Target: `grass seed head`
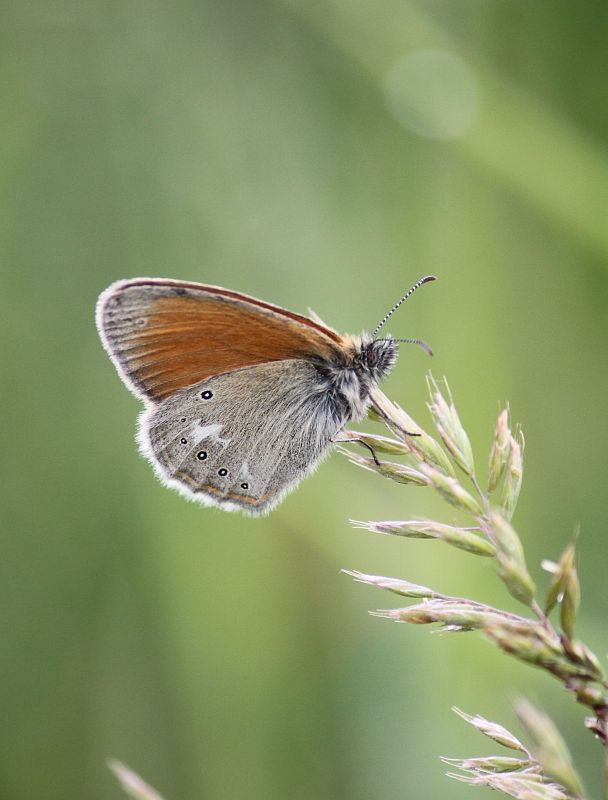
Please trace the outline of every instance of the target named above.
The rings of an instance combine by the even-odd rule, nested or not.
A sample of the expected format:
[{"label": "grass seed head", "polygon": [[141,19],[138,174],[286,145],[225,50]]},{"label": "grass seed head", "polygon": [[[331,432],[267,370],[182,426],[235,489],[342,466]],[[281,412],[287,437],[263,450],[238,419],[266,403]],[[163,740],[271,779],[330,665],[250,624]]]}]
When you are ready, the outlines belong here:
[{"label": "grass seed head", "polygon": [[438,432],[457,465],[469,476],[474,475],[475,471],[472,449],[468,436],[461,422],[455,406],[446,384],[448,399],[442,394],[437,383],[433,377],[429,374],[428,383],[431,401],[428,405]]},{"label": "grass seed head", "polygon": [[508,462],[510,451],[511,432],[509,428],[509,417],[508,410],[506,407],[499,415],[496,426],[489,460],[488,481],[488,493],[493,492],[498,484]]},{"label": "grass seed head", "polygon": [[402,596],[414,598],[442,598],[444,596],[425,586],[415,584],[408,581],[380,576],[366,574],[355,570],[343,570],[344,573],[352,577],[358,582],[364,583],[384,589]]},{"label": "grass seed head", "polygon": [[523,548],[518,535],[502,513],[496,511],[492,511],[486,524],[486,532],[491,541],[495,544],[497,551],[496,555],[499,567],[500,576],[512,596],[531,607],[535,597],[535,586],[526,568]]},{"label": "grass seed head", "polygon": [[510,520],[514,513],[519,497],[523,476],[523,460],[524,440],[523,435],[520,430],[516,436],[510,436],[509,456],[506,467],[505,477],[502,488],[501,505],[504,511],[505,516]]},{"label": "grass seed head", "polygon": [[387,426],[407,447],[409,451],[417,460],[429,463],[446,474],[453,475],[454,469],[450,460],[439,443],[423,429],[401,408],[386,397],[376,386],[371,392],[372,408],[374,415],[382,420]]},{"label": "grass seed head", "polygon": [[482,508],[478,501],[466,490],[462,486],[455,477],[448,476],[438,470],[429,464],[419,464],[419,471],[426,477],[427,481],[446,501],[477,518],[482,514]]},{"label": "grass seed head", "polygon": [[453,707],[454,712],[484,735],[507,748],[515,750],[529,755],[527,748],[509,731],[501,725],[487,719],[480,715],[469,715],[457,707]]},{"label": "grass seed head", "polygon": [[351,521],[356,527],[364,528],[373,532],[400,536],[408,538],[434,539],[443,541],[462,550],[478,555],[490,557],[495,556],[496,550],[493,544],[473,531],[429,520],[388,521],[374,522]]}]

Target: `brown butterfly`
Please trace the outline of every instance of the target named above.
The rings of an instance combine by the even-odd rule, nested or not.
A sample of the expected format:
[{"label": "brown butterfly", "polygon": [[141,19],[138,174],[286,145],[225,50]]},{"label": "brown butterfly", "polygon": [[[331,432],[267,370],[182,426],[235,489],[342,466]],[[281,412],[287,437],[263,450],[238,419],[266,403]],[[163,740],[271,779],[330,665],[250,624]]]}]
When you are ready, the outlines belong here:
[{"label": "brown butterfly", "polygon": [[413,342],[430,349],[420,340],[378,338],[378,332],[395,310],[422,284],[435,279],[429,275],[418,281],[380,322],[373,334],[341,335],[317,321],[243,294],[218,287],[166,279],[140,278],[115,282],[99,296],[95,318],[101,340],[125,385],[147,405],[139,417],[138,441],[142,454],[149,460],[161,481],[192,499],[228,510],[241,510],[254,515],[270,512],[319,462],[350,420],[363,420],[370,402],[370,391],[395,365],[399,342]]}]

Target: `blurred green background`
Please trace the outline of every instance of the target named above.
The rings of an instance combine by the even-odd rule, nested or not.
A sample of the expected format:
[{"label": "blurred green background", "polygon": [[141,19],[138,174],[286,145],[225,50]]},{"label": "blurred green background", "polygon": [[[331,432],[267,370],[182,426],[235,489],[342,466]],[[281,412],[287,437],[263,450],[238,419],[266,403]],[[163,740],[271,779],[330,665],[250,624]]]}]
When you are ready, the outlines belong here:
[{"label": "blurred green background", "polygon": [[[197,507],[160,486],[132,442],[139,404],[123,387],[98,340],[93,315],[97,294],[114,279],[144,275],[182,278],[227,286],[305,313],[309,306],[340,331],[370,329],[417,277],[433,271],[441,280],[421,290],[390,322],[394,336],[420,336],[433,344],[433,373],[447,376],[481,464],[485,462],[497,411],[506,399],[526,432],[526,479],[516,519],[536,579],[540,558],[557,556],[579,522],[583,607],[579,634],[602,656],[606,651],[608,310],[607,4],[598,2],[491,0],[367,0],[198,0],[105,2],[24,0],[4,6],[0,54],[3,81],[0,325],[3,329],[0,633],[0,796],[9,800],[122,797],[105,761],[114,755],[138,771],[169,800],[469,797],[475,791],[445,779],[438,755],[464,756],[494,751],[449,710],[454,704],[518,729],[510,703],[524,690],[547,707],[563,729],[589,787],[598,794],[601,750],[581,724],[585,713],[549,678],[511,662],[474,636],[446,637],[370,618],[366,610],[389,605],[392,598],[339,574],[343,567],[396,576],[512,608],[490,564],[436,543],[394,540],[350,528],[348,520],[450,515],[430,494],[358,470],[337,453],[269,518],[254,520]],[[384,390],[427,426],[425,375],[431,362],[417,348],[406,348]]]}]

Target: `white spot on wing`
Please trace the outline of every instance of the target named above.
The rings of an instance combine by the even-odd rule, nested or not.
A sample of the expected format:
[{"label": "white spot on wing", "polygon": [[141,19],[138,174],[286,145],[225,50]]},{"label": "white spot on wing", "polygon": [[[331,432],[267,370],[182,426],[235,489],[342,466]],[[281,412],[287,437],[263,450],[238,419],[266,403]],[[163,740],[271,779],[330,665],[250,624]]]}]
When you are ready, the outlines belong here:
[{"label": "white spot on wing", "polygon": [[250,484],[250,488],[253,481],[253,477],[250,471],[249,466],[247,461],[244,461],[239,471],[239,480],[248,482]]},{"label": "white spot on wing", "polygon": [[221,424],[215,423],[203,425],[204,424],[197,423],[190,429],[190,435],[195,445],[198,445],[203,439],[210,439],[226,446],[230,443],[231,439],[224,439],[219,436],[223,426]]}]

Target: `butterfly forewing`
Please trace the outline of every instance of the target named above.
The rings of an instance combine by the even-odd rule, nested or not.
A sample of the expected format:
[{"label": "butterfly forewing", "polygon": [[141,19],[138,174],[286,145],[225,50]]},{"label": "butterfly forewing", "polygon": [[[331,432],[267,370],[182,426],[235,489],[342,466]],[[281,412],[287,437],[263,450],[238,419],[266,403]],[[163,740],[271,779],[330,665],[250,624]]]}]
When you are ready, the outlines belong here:
[{"label": "butterfly forewing", "polygon": [[289,359],[313,358],[332,359],[339,353],[342,338],[332,330],[304,317],[243,295],[214,287],[166,280],[138,279],[112,285],[100,298],[97,315],[99,329],[106,347],[126,383],[137,395],[156,401],[162,400],[213,375],[258,364]]},{"label": "butterfly forewing", "polygon": [[[332,439],[348,419],[347,407],[328,392],[326,381],[309,362],[294,359],[248,367],[212,377],[176,393],[146,413],[141,425],[140,442],[143,451],[165,482],[204,502],[230,508],[239,508],[254,514],[267,512],[292,488],[314,468],[326,451]],[[279,381],[283,390],[277,392]]]}]

